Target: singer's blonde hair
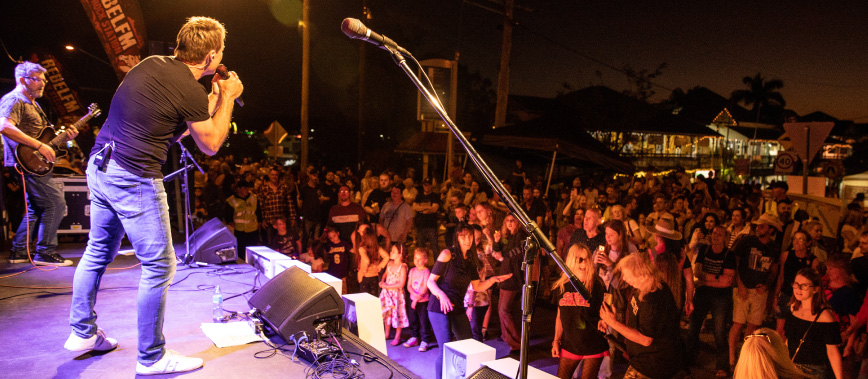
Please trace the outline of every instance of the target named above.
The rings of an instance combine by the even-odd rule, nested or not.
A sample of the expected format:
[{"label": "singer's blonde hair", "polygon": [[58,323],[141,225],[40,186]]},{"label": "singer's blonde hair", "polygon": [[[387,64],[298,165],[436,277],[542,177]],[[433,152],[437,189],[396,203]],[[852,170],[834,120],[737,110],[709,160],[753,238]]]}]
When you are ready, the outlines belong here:
[{"label": "singer's blonde hair", "polygon": [[226,31],[225,26],[213,18],[196,16],[198,17],[190,17],[187,21],[181,28],[176,39],[177,46],[175,50],[175,56],[181,61],[190,64],[196,64],[201,63],[212,50],[218,52],[221,50],[225,41]]}]

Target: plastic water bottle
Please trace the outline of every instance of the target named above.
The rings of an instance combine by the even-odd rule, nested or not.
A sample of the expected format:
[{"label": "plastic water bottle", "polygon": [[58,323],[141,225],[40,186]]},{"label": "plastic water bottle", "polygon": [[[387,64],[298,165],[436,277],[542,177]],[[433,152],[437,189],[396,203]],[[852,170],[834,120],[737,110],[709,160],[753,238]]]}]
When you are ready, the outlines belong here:
[{"label": "plastic water bottle", "polygon": [[223,308],[222,310],[223,297],[219,286],[216,286],[215,291],[212,297],[213,306],[212,311],[212,317],[214,322],[223,322]]}]

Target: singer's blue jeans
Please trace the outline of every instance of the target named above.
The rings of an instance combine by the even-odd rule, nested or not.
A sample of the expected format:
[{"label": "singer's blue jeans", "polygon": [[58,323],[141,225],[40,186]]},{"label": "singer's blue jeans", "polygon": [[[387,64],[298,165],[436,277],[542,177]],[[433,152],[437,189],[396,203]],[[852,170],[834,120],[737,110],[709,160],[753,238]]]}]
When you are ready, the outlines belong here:
[{"label": "singer's blue jeans", "polygon": [[162,179],[142,178],[132,174],[120,167],[114,160],[110,160],[104,172],[98,170],[93,163],[94,154],[88,166],[87,177],[91,203],[91,227],[87,247],[74,275],[70,323],[75,334],[84,339],[96,334],[96,314],[93,309],[101,279],[108,264],[112,262],[118,251],[125,231],[141,264],[141,274],[137,299],[138,333],[138,362],[148,366],[158,361],[164,354],[165,339],[162,332],[167,291],[175,273],[176,259],[171,237],[167,199]]}]

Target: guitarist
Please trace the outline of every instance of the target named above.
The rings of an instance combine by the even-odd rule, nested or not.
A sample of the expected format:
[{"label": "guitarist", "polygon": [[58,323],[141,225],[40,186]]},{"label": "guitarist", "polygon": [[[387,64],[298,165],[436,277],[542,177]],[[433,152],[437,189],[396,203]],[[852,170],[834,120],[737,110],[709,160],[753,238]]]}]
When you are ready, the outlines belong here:
[{"label": "guitarist", "polygon": [[[42,97],[47,80],[45,76],[46,69],[37,63],[24,62],[17,65],[15,69],[16,88],[0,98],[0,134],[2,134],[5,147],[5,166],[10,167],[15,165],[14,153],[17,144],[25,144],[36,149],[50,164],[56,159],[54,150],[35,138],[46,127],[51,125],[35,99]],[[55,251],[58,243],[57,230],[63,217],[65,201],[62,191],[52,182],[53,174],[38,176],[24,172],[23,176],[27,198],[27,222],[21,222],[13,238],[10,259],[11,263],[29,262],[28,252],[34,250],[28,246],[31,239],[28,233],[38,232],[37,241],[33,263],[39,265],[70,266],[73,262],[63,258]],[[66,138],[72,139],[79,133],[71,127]]]}]

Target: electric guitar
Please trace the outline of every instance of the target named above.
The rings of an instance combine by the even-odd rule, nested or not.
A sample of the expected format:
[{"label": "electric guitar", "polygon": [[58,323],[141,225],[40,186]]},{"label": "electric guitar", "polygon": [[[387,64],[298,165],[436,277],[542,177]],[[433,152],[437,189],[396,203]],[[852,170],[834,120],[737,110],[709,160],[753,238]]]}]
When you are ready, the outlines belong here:
[{"label": "electric guitar", "polygon": [[[47,126],[41,130],[36,138],[38,141],[54,150],[56,158],[60,158],[68,154],[67,150],[63,147],[68,139],[68,129],[71,128],[77,130],[92,118],[99,115],[101,111],[96,103],[93,103],[88,106],[88,113],[71,126],[67,127],[63,127],[59,130],[55,130],[53,126]],[[49,173],[54,168],[54,163],[49,163],[45,157],[34,148],[23,144],[18,144],[15,149],[15,159],[19,167],[23,170],[32,175],[39,176],[43,176]]]}]

